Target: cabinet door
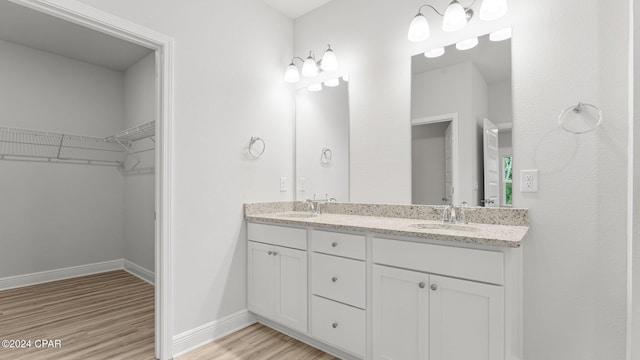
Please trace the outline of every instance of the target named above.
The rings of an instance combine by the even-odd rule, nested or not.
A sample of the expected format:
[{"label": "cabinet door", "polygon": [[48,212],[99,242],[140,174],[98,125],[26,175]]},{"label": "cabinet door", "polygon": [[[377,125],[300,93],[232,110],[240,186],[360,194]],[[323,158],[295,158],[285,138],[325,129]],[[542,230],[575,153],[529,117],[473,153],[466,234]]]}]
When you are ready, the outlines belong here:
[{"label": "cabinet door", "polygon": [[383,266],[373,265],[373,358],[377,360],[429,360],[429,287],[429,275],[422,273]]},{"label": "cabinet door", "polygon": [[430,360],[504,360],[504,296],[502,287],[457,279],[431,275],[430,280]]},{"label": "cabinet door", "polygon": [[248,309],[254,313],[272,319],[273,315],[275,290],[275,279],[274,275],[275,267],[275,258],[273,255],[274,246],[248,241]]},{"label": "cabinet door", "polygon": [[307,287],[307,252],[305,251],[279,247],[275,247],[275,257],[276,261],[275,278],[274,320],[279,322],[284,325],[303,333],[307,333],[307,296],[308,292]]}]

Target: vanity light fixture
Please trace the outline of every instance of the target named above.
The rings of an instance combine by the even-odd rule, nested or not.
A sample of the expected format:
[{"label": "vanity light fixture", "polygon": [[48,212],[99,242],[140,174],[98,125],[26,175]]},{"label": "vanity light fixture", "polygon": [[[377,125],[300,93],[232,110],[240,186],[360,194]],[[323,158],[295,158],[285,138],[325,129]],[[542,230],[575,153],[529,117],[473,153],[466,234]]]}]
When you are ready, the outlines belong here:
[{"label": "vanity light fixture", "polygon": [[512,29],[510,28],[506,28],[490,33],[489,37],[490,41],[494,41],[494,42],[506,40],[511,38],[512,34]]},{"label": "vanity light fixture", "polygon": [[334,87],[338,86],[340,82],[339,79],[340,78],[335,78],[327,80],[324,83],[325,86],[330,87]]},{"label": "vanity light fixture", "polygon": [[300,57],[293,57],[286,69],[284,78],[287,83],[295,83],[300,81],[300,73],[294,62],[295,60],[299,60],[302,64],[301,74],[305,77],[316,77],[320,71],[333,71],[338,69],[338,63],[336,55],[328,44],[321,60],[317,61],[314,54],[311,50],[308,56],[305,60]]},{"label": "vanity light fixture", "polygon": [[474,38],[470,38],[457,43],[456,44],[456,49],[461,50],[468,50],[473,48],[478,45],[478,39],[479,38],[475,37]]},{"label": "vanity light fixture", "polygon": [[322,84],[320,83],[316,83],[311,85],[306,88],[310,91],[314,92],[321,91],[322,89]]},{"label": "vanity light fixture", "polygon": [[445,52],[444,46],[439,48],[435,48],[430,50],[427,50],[424,54],[425,57],[430,58],[436,58],[443,55]]},{"label": "vanity light fixture", "polygon": [[[426,18],[422,13],[422,9],[426,7],[430,8],[437,14],[443,17],[442,26],[443,31],[448,32],[457,31],[465,27],[474,14],[472,8],[477,0],[473,1],[470,6],[465,8],[458,0],[452,0],[443,14],[431,5],[427,4],[420,6],[417,14],[413,19],[410,25],[408,33],[408,40],[412,42],[420,42],[426,40],[430,35],[430,30],[428,22]],[[482,0],[482,4],[480,10],[480,19],[488,21],[495,20],[505,15],[507,11],[507,5],[506,0]]]}]

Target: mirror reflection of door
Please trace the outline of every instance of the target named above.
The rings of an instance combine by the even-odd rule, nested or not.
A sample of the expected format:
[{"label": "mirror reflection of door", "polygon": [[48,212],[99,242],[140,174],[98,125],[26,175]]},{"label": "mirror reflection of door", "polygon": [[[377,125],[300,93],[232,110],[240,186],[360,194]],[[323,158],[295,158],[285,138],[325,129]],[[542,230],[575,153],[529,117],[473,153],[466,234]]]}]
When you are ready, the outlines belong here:
[{"label": "mirror reflection of door", "polygon": [[440,119],[432,119],[426,122],[416,121],[412,127],[412,204],[427,204],[452,203],[454,198],[454,152],[453,119],[444,116]]},{"label": "mirror reflection of door", "polygon": [[483,135],[484,173],[484,198],[482,201],[485,207],[498,207],[500,204],[499,198],[500,170],[499,143],[498,132],[498,127],[489,120],[485,118],[483,122]]}]

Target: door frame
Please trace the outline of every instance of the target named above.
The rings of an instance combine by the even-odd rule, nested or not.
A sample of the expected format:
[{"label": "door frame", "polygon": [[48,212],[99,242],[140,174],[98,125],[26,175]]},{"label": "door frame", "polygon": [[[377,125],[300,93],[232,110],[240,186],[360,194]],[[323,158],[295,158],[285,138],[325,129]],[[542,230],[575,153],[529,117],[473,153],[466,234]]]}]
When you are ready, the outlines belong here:
[{"label": "door frame", "polygon": [[155,234],[155,356],[161,360],[172,359],[173,332],[172,315],[172,213],[172,149],[174,96],[173,91],[173,60],[174,56],[173,39],[157,32],[74,0],[8,0],[11,2],[82,26],[154,50],[156,57],[156,97],[157,101],[156,152],[155,209],[156,213]]},{"label": "door frame", "polygon": [[452,152],[452,169],[453,173],[452,175],[453,189],[453,197],[450,202],[453,204],[457,204],[459,200],[459,191],[460,187],[459,180],[459,138],[458,128],[459,128],[458,120],[459,116],[457,111],[456,113],[451,113],[411,119],[411,127],[422,125],[446,122],[451,122],[452,126],[452,135],[453,139]]}]

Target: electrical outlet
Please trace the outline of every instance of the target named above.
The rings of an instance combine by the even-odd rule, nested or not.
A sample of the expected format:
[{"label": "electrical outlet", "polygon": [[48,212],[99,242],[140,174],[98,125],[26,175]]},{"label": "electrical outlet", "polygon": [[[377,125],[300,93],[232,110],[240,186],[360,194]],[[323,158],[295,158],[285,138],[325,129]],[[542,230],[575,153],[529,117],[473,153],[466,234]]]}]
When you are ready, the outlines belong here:
[{"label": "electrical outlet", "polygon": [[301,192],[306,192],[306,178],[302,177],[301,176],[298,180],[298,191]]},{"label": "electrical outlet", "polygon": [[287,190],[287,177],[280,177],[280,191],[282,192],[286,192]]},{"label": "electrical outlet", "polygon": [[520,177],[520,192],[538,192],[538,170],[536,169],[534,170],[521,170]]}]

